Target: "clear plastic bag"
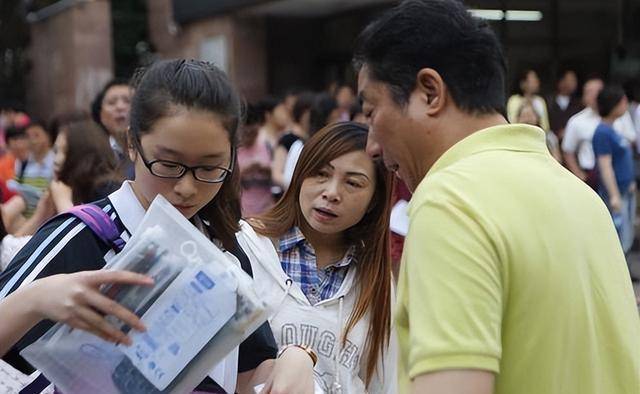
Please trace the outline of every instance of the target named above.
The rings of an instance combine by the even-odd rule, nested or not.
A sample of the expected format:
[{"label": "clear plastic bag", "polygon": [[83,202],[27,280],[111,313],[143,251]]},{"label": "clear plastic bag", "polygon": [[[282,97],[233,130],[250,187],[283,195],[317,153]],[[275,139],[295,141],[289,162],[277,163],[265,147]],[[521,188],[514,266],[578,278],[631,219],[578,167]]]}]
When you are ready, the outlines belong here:
[{"label": "clear plastic bag", "polygon": [[108,265],[107,269],[127,270],[146,274],[154,278],[154,287],[105,285],[103,292],[140,316],[147,329],[145,333],[136,332],[111,317],[111,322],[129,334],[134,342],[131,347],[112,344],[85,332],[57,323],[45,335],[20,353],[65,394],[88,393],[108,394],[115,393],[147,394],[188,392],[198,385],[211,370],[267,319],[268,311],[261,297],[257,294],[251,277],[201,233],[163,198],[158,196],[151,205],[138,229],[122,251]]}]

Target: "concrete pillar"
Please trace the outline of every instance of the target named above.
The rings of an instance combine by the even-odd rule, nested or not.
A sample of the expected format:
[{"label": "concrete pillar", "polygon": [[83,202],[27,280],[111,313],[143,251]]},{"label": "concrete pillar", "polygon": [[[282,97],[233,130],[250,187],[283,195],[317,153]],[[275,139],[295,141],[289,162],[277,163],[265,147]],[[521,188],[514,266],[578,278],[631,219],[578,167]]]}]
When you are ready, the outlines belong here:
[{"label": "concrete pillar", "polygon": [[191,58],[212,61],[225,70],[233,83],[246,99],[255,100],[267,93],[267,80],[268,76],[266,46],[266,27],[263,18],[243,18],[228,14],[206,18],[180,25],[174,23],[171,0],[147,0],[150,39],[160,58]]},{"label": "concrete pillar", "polygon": [[63,0],[28,17],[31,23],[31,40],[30,55],[32,66],[27,85],[27,101],[30,112],[40,118],[48,120],[57,115],[78,111],[89,112],[91,101],[103,86],[113,75],[113,57],[110,0]]}]

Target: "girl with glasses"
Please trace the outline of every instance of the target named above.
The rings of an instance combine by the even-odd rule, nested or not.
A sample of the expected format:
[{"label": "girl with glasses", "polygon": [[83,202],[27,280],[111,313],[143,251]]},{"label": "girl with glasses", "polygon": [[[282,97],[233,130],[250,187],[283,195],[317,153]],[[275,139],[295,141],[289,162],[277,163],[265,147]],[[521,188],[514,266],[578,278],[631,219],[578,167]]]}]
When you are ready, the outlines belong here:
[{"label": "girl with glasses", "polygon": [[[135,180],[124,182],[120,188],[106,198],[95,203],[111,216],[125,241],[134,234],[147,209],[155,197],[160,194],[224,251],[235,256],[244,267],[249,265],[248,258],[237,241],[236,234],[240,229],[240,207],[238,175],[234,165],[237,128],[241,120],[241,101],[225,74],[210,63],[191,60],[158,61],[135,79],[128,136],[128,154],[135,168]],[[100,269],[116,254],[78,219],[60,218],[49,223],[40,229],[0,276],[0,299],[37,279],[57,274]],[[312,356],[302,348],[290,348],[275,362],[277,348],[269,327],[266,323],[223,361],[196,390],[208,392],[252,392],[254,384],[270,376],[274,383],[273,392],[312,393]],[[80,327],[116,341],[122,337],[112,332],[102,316],[97,313],[96,297],[75,296],[71,294],[59,302],[79,311]],[[18,365],[17,352],[32,343],[51,327],[51,322],[40,322],[24,336],[9,354]],[[280,372],[291,370],[299,371],[294,375],[284,375]]]}]

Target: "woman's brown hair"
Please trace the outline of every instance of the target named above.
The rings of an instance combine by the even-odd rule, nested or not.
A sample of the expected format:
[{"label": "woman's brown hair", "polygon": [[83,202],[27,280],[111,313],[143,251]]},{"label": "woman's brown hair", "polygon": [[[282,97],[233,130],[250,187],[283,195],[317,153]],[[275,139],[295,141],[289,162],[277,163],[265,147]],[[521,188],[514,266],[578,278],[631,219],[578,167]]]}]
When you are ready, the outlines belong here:
[{"label": "woman's brown hair", "polygon": [[90,120],[83,120],[70,123],[62,127],[58,134],[65,134],[67,141],[67,147],[64,161],[57,175],[58,179],[69,186],[72,191],[72,199],[75,204],[89,203],[106,195],[100,195],[100,189],[104,189],[109,184],[115,186],[123,180],[117,171],[117,163],[116,158],[111,148],[107,137],[97,124]]},{"label": "woman's brown hair", "polygon": [[[342,340],[343,346],[346,342],[346,336],[359,320],[369,314],[369,323],[366,347],[367,351],[366,368],[366,384],[368,385],[376,369],[378,357],[382,357],[389,341],[391,322],[391,287],[392,277],[389,241],[389,222],[391,197],[393,186],[393,176],[385,168],[381,162],[375,161],[376,189],[363,218],[355,225],[345,231],[345,242],[356,247],[358,295],[354,310],[349,318]],[[272,209],[252,222],[258,233],[273,238],[279,238],[295,226],[300,227],[304,220],[299,203],[299,197],[302,184],[305,179],[316,175],[334,159],[352,152],[365,150],[368,132],[366,126],[353,122],[342,122],[327,126],[314,135],[306,142],[294,171],[290,187]]]}]

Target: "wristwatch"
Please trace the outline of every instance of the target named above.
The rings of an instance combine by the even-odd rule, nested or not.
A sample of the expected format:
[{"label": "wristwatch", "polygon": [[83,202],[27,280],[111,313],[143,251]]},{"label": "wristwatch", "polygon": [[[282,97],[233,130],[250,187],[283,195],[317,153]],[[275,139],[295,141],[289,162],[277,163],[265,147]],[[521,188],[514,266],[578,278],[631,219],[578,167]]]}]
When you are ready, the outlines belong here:
[{"label": "wristwatch", "polygon": [[306,345],[296,344],[289,344],[280,348],[276,358],[280,358],[283,353],[288,349],[292,347],[296,347],[301,349],[307,353],[311,359],[314,367],[316,366],[318,359],[318,357],[314,350],[310,347]]}]

